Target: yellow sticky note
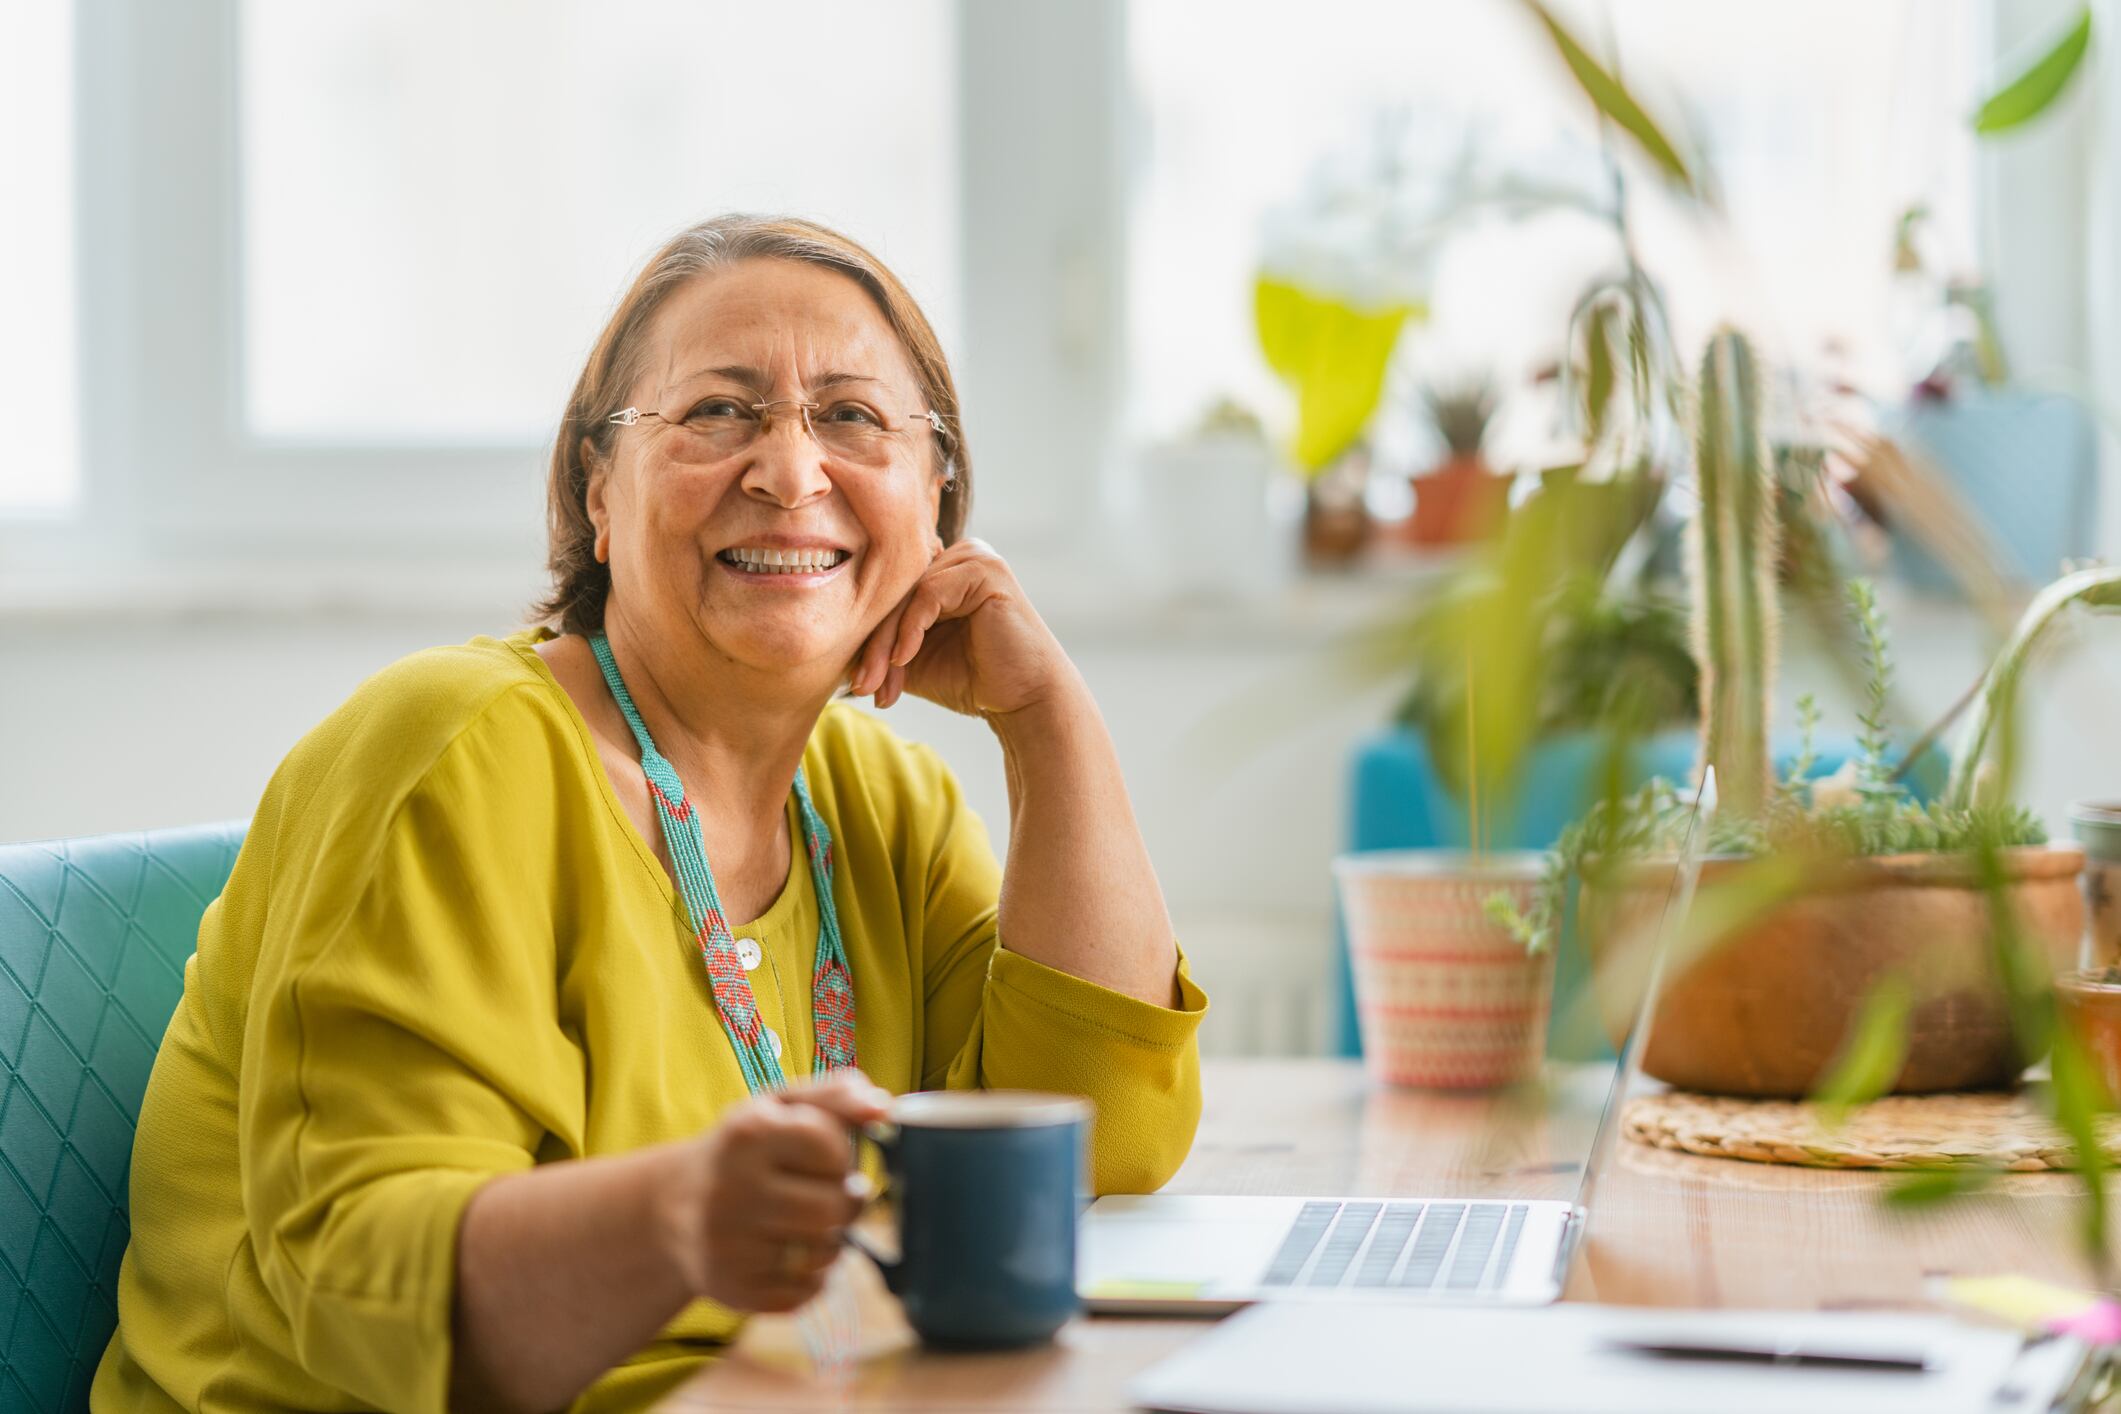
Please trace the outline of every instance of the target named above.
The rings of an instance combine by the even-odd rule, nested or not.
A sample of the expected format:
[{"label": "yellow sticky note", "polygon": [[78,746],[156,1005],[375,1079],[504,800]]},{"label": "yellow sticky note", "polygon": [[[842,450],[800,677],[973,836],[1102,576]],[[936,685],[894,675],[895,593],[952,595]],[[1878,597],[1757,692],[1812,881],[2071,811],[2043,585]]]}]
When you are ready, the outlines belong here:
[{"label": "yellow sticky note", "polygon": [[2023,1275],[2008,1274],[1991,1276],[1942,1278],[1934,1288],[1943,1300],[2020,1327],[2039,1328],[2082,1314],[2099,1302],[2098,1294]]},{"label": "yellow sticky note", "polygon": [[1093,1300],[1185,1300],[1199,1297],[1205,1283],[1196,1281],[1185,1281],[1107,1278],[1091,1284],[1083,1294]]}]

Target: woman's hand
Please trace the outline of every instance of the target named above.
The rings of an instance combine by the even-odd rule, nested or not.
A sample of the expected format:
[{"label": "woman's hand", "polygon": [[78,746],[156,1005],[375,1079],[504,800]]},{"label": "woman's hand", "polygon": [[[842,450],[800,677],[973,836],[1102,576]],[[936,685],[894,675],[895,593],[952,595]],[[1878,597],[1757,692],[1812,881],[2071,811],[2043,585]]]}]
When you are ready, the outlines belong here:
[{"label": "woman's hand", "polygon": [[857,654],[849,685],[856,695],[873,694],[877,707],[889,707],[907,692],[968,715],[1011,713],[1042,702],[1075,681],[1073,668],[1055,637],[1036,614],[1006,563],[983,541],[968,539],[940,551],[903,601],[882,621]]},{"label": "woman's hand", "polygon": [[884,1118],[890,1096],[855,1072],[743,1101],[729,1110],[715,1128],[695,1142],[665,1222],[672,1257],[692,1293],[739,1311],[788,1311],[805,1303],[822,1288],[825,1273],[840,1253],[845,1230],[859,1214],[867,1197],[868,1183],[855,1166],[849,1128]]}]

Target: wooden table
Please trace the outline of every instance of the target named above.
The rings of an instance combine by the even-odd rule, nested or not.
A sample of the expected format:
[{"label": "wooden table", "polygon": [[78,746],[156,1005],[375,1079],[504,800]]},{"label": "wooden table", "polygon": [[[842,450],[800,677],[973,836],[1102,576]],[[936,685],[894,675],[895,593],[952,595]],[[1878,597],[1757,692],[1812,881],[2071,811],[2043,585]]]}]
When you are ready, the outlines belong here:
[{"label": "wooden table", "polygon": [[[2071,1226],[2080,1206],[2072,1176],[2014,1174],[1995,1192],[1906,1220],[1882,1208],[1883,1175],[1789,1168],[1669,1153],[1622,1142],[1597,1184],[1589,1239],[1568,1280],[1567,1299],[1650,1305],[1834,1308],[1921,1307],[1928,1274],[2018,1271],[2084,1284]],[[1552,1066],[1544,1097],[1514,1102],[1374,1088],[1353,1062],[1318,1060],[1209,1061],[1204,1068],[1205,1112],[1193,1153],[1166,1191],[1183,1193],[1571,1197],[1611,1075],[1609,1066]],[[1205,1328],[1198,1320],[1078,1317],[1050,1347],[998,1355],[923,1352],[867,1263],[850,1257],[842,1274],[859,1292],[857,1355],[846,1369],[822,1372],[805,1357],[792,1317],[756,1318],[727,1357],[676,1393],[666,1410],[858,1409],[865,1410],[1123,1410],[1128,1380]]]}]

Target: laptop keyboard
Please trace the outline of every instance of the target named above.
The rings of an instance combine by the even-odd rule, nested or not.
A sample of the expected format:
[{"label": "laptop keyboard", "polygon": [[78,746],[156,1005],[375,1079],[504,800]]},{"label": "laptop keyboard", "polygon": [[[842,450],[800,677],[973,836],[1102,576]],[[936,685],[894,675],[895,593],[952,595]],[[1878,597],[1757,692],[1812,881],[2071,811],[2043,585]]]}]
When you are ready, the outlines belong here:
[{"label": "laptop keyboard", "polygon": [[1312,1201],[1304,1204],[1263,1277],[1262,1285],[1292,1287],[1362,1287],[1473,1293],[1498,1288],[1508,1270],[1528,1210],[1527,1205],[1492,1202],[1385,1203]]}]

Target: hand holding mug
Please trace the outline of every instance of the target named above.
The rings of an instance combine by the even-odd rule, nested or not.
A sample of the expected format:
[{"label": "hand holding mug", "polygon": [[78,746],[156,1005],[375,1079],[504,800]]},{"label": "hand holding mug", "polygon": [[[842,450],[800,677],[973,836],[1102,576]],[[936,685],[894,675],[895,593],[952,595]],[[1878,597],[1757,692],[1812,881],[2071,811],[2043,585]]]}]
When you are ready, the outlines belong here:
[{"label": "hand holding mug", "polygon": [[868,1195],[868,1185],[855,1165],[849,1130],[883,1119],[891,1097],[858,1073],[842,1072],[824,1080],[749,1099],[731,1108],[712,1130],[693,1142],[667,1210],[666,1244],[691,1293],[739,1311],[774,1312],[796,1309],[818,1293]]}]

